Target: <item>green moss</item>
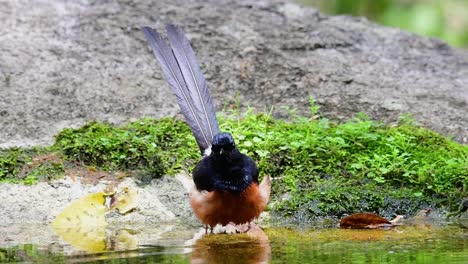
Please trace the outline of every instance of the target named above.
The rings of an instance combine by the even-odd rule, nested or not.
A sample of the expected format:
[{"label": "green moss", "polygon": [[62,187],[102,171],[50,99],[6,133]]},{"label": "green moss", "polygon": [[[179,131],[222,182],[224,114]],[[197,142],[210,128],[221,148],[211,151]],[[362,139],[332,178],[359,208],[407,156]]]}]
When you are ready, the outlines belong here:
[{"label": "green moss", "polygon": [[65,170],[61,157],[50,148],[43,148],[35,147],[37,148],[25,149],[16,148],[4,149],[0,149],[0,181],[17,183],[32,184],[42,180],[49,180],[61,177],[64,175]]},{"label": "green moss", "polygon": [[87,165],[97,166],[106,170],[143,170],[156,176],[160,176],[166,173],[173,174],[179,170],[194,163],[198,155],[195,141],[191,135],[189,129],[183,122],[168,118],[157,120],[146,118],[121,127],[117,127],[102,123],[92,122],[78,129],[65,129],[56,136],[56,142],[53,147],[63,152],[67,159],[80,161]]},{"label": "green moss", "polygon": [[[466,195],[468,176],[468,146],[459,144],[434,132],[413,124],[411,118],[403,117],[400,124],[389,126],[373,121],[361,114],[347,123],[337,124],[324,118],[316,119],[295,116],[293,110],[289,120],[274,119],[268,114],[257,114],[250,111],[242,115],[233,111],[220,117],[221,130],[231,132],[235,138],[239,149],[256,160],[262,175],[269,174],[274,180],[271,209],[276,215],[306,219],[322,216],[339,216],[355,212],[374,212],[387,216],[394,214],[411,214],[422,207],[431,206],[455,210]],[[154,177],[166,174],[174,174],[181,170],[190,171],[199,159],[199,151],[188,127],[181,121],[170,118],[156,119],[145,118],[120,127],[94,122],[77,129],[66,129],[57,135],[55,144],[41,152],[48,153],[58,152],[59,160],[53,159],[38,166],[31,166],[36,154],[18,148],[0,151],[0,180],[11,180],[19,177],[33,182],[45,174],[48,178],[63,174],[62,154],[67,162],[94,166],[106,170],[126,170],[146,173]],[[312,100],[311,115],[315,117],[318,109]]]},{"label": "green moss", "polygon": [[388,216],[392,214],[411,214],[422,207],[429,206],[456,208],[466,194],[466,187],[468,180],[468,146],[461,145],[427,129],[416,126],[407,118],[403,118],[401,124],[389,126],[370,120],[362,114],[350,121],[342,124],[336,124],[325,119],[312,120],[301,117],[292,117],[290,121],[271,119],[267,114],[255,115],[248,113],[244,119],[223,118],[223,130],[232,131],[242,151],[254,157],[263,173],[272,175],[274,179],[272,210],[283,216],[294,216],[300,219],[319,216],[339,216],[355,212],[375,212]]},{"label": "green moss", "polygon": [[12,148],[8,149],[0,149],[0,180],[9,180],[15,179],[17,174],[18,174],[22,167],[30,158],[22,149],[18,148]]},{"label": "green moss", "polygon": [[28,184],[33,184],[38,181],[49,180],[63,177],[65,172],[64,164],[62,160],[46,159],[35,164],[33,162],[30,167],[26,167],[26,169],[23,174],[23,183]]}]

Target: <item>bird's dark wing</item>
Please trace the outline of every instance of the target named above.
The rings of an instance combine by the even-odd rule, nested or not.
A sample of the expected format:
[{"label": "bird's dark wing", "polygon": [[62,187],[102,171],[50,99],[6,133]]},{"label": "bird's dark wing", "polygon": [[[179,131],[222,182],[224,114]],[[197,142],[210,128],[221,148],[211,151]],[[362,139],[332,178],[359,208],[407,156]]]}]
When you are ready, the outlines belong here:
[{"label": "bird's dark wing", "polygon": [[153,29],[149,27],[143,27],[142,29],[149,43],[153,50],[155,56],[160,63],[162,67],[165,77],[178,100],[178,103],[195,137],[199,147],[202,153],[209,147],[215,134],[219,132],[219,128],[211,98],[205,80],[198,64],[197,60],[188,40],[180,29],[173,25],[168,25],[166,29],[172,48],[172,50],[158,33]]},{"label": "bird's dark wing", "polygon": [[253,159],[246,155],[242,154],[243,161],[245,172],[246,174],[250,176],[251,180],[256,183],[258,183],[259,171]]},{"label": "bird's dark wing", "polygon": [[195,167],[192,172],[192,177],[196,187],[199,191],[205,190],[206,191],[212,191],[214,187],[214,181],[216,177],[217,174],[213,167],[212,162],[209,158],[209,155],[208,157],[204,157]]}]

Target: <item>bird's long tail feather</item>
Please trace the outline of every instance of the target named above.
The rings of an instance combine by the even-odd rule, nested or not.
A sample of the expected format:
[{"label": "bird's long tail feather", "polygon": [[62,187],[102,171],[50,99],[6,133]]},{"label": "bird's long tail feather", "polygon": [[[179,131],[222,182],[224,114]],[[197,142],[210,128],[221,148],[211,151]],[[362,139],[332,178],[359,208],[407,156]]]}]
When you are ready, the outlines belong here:
[{"label": "bird's long tail feather", "polygon": [[166,79],[176,97],[183,114],[195,137],[198,145],[202,153],[209,147],[215,134],[219,132],[218,122],[216,118],[214,109],[204,76],[200,69],[199,65],[194,52],[188,40],[185,36],[181,29],[173,25],[167,25],[166,30],[171,47],[167,44],[159,33],[150,27],[143,27],[142,30],[152,49],[155,56],[160,63]]}]

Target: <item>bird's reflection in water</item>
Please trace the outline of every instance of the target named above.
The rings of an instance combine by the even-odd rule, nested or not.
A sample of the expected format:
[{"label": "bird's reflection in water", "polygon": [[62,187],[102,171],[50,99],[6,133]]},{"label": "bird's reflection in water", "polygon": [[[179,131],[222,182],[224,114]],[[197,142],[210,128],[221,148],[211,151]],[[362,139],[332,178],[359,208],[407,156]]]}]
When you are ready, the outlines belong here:
[{"label": "bird's reflection in water", "polygon": [[269,263],[271,256],[271,249],[270,242],[268,238],[261,228],[254,224],[251,227],[246,233],[229,235],[225,234],[204,235],[194,243],[191,258],[191,264],[212,263]]}]

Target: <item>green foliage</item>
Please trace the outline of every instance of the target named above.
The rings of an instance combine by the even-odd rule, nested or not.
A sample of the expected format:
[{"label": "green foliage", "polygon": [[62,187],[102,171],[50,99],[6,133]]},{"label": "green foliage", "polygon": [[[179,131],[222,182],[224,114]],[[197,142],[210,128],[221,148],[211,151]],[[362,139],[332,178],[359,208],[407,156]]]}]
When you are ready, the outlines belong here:
[{"label": "green foliage", "polygon": [[468,20],[466,14],[468,11],[468,2],[461,0],[450,0],[446,1],[430,0],[357,0],[353,1],[347,0],[302,0],[301,2],[320,8],[324,12],[335,14],[348,14],[356,16],[365,16],[386,26],[398,27],[402,29],[423,35],[442,39],[452,45],[459,47],[468,47]]},{"label": "green foliage", "polygon": [[28,184],[33,184],[39,181],[48,180],[59,178],[64,176],[65,171],[63,162],[60,160],[46,160],[41,162],[36,165],[31,167],[22,174],[23,179],[23,183]]},{"label": "green foliage", "polygon": [[0,180],[14,179],[17,174],[18,174],[22,167],[30,158],[26,155],[22,149],[16,148],[12,148],[10,149],[0,149]]},{"label": "green foliage", "polygon": [[9,149],[0,149],[0,181],[19,182],[26,184],[33,184],[40,180],[49,180],[63,176],[65,170],[62,161],[51,149],[45,148],[19,149],[21,148],[11,148]]},{"label": "green foliage", "polygon": [[198,155],[196,144],[188,128],[183,122],[168,118],[157,120],[147,118],[129,124],[123,127],[116,127],[106,124],[92,122],[78,129],[65,129],[56,136],[55,148],[61,150],[66,157],[71,160],[76,160],[88,165],[95,165],[106,170],[114,170],[118,169],[135,170],[143,169],[157,176],[167,173],[173,174],[176,170],[180,170],[184,165],[193,164],[194,160]]},{"label": "green foliage", "polygon": [[365,115],[360,114],[355,119],[343,124],[335,124],[325,119],[309,120],[302,117],[296,117],[290,122],[275,120],[264,114],[256,115],[249,112],[243,119],[223,118],[221,129],[232,132],[241,151],[251,156],[257,161],[262,174],[271,174],[275,180],[273,191],[273,209],[285,215],[297,215],[300,210],[302,215],[317,216],[335,215],[339,216],[346,213],[367,211],[385,214],[414,212],[424,206],[434,205],[455,207],[465,194],[468,177],[468,147],[454,142],[432,131],[413,125],[409,117],[403,117],[400,125],[390,127],[368,119]]}]

